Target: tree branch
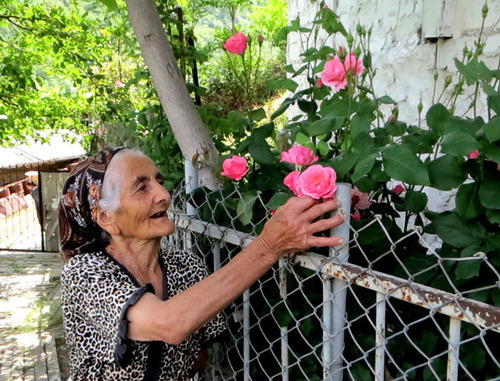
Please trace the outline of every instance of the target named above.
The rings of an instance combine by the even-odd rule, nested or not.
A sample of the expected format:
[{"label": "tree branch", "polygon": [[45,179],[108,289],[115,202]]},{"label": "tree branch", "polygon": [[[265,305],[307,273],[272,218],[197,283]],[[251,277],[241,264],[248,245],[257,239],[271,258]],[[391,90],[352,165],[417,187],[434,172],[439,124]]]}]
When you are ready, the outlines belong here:
[{"label": "tree branch", "polygon": [[21,16],[5,15],[0,15],[0,19],[4,19],[6,20],[13,25],[19,28],[32,32],[32,29],[19,24],[17,22],[13,21],[13,19],[27,21],[25,20],[29,20],[32,21],[30,19],[19,17]]}]

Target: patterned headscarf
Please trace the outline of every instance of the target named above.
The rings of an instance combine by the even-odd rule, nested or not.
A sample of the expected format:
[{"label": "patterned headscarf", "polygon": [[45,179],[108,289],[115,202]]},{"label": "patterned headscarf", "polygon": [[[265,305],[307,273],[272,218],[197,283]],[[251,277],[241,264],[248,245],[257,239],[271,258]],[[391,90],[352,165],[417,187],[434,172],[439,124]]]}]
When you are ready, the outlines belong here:
[{"label": "patterned headscarf", "polygon": [[68,260],[75,255],[97,248],[101,247],[105,244],[102,238],[102,229],[96,224],[97,208],[105,172],[111,160],[116,153],[126,147],[106,149],[91,157],[77,164],[73,169],[64,187],[59,205],[60,240],[63,259]]}]

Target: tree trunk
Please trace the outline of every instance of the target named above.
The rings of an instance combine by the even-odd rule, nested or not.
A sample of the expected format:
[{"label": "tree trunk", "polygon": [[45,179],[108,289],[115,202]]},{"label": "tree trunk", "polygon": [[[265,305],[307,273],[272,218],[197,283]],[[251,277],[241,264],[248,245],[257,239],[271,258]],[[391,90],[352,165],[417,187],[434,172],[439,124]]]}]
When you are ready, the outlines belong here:
[{"label": "tree trunk", "polygon": [[213,189],[219,183],[214,175],[218,153],[208,130],[202,121],[187,90],[185,81],[182,76],[160,19],[154,0],[125,0],[130,21],[138,40],[144,60],[150,72],[161,103],[183,155],[186,160],[190,160],[198,166],[200,184]]}]

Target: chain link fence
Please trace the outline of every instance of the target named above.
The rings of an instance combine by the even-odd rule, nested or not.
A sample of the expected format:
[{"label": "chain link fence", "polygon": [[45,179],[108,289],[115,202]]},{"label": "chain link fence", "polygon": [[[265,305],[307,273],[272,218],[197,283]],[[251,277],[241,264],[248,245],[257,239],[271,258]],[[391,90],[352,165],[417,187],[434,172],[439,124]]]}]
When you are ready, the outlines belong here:
[{"label": "chain link fence", "polygon": [[[318,250],[314,253],[297,253],[283,259],[226,310],[230,337],[213,347],[211,365],[204,379],[217,380],[260,380],[267,379],[302,380],[341,379],[364,380],[481,380],[500,379],[500,310],[498,306],[500,287],[499,270],[486,255],[480,252],[464,258],[447,257],[429,243],[429,236],[418,227],[392,238],[383,218],[376,217],[356,229],[348,220],[342,227],[350,236],[341,247]],[[236,188],[212,191],[199,187],[186,197],[186,189],[182,188],[173,194],[173,211],[177,229],[167,244],[193,251],[203,257],[212,272],[223,266],[256,236],[271,215],[261,194],[249,199]],[[472,283],[456,277],[464,263],[478,268],[479,277]],[[244,214],[253,213],[250,224]]]}]

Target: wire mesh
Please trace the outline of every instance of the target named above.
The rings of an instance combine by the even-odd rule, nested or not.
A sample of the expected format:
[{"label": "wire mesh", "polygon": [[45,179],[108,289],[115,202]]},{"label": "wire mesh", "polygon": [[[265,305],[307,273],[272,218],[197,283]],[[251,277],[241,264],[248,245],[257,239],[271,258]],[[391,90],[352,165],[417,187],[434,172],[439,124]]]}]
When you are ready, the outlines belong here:
[{"label": "wire mesh", "polygon": [[[340,261],[337,255],[329,256],[328,250],[318,250],[314,253],[297,253],[284,258],[225,311],[229,330],[229,338],[213,348],[211,366],[204,378],[214,380],[267,379],[314,380],[326,379],[381,380],[387,379],[402,380],[468,379],[475,380],[500,379],[500,353],[498,344],[500,329],[500,274],[495,260],[482,253],[460,258],[448,257],[428,243],[427,235],[418,227],[392,238],[386,220],[378,216],[361,227],[350,226],[349,262]],[[191,250],[202,256],[212,272],[227,263],[258,234],[271,214],[262,195],[256,194],[254,198],[242,195],[238,188],[210,191],[199,187],[187,197],[182,188],[174,193],[173,215],[178,229],[167,244]],[[477,267],[477,278],[472,281],[457,277],[457,270],[466,262]],[[338,300],[340,292],[345,292],[345,306]],[[333,343],[342,336],[342,346],[336,349]],[[187,204],[196,215],[186,216]],[[253,218],[249,221],[245,214],[251,213]],[[340,282],[333,288],[332,282]]]}]

